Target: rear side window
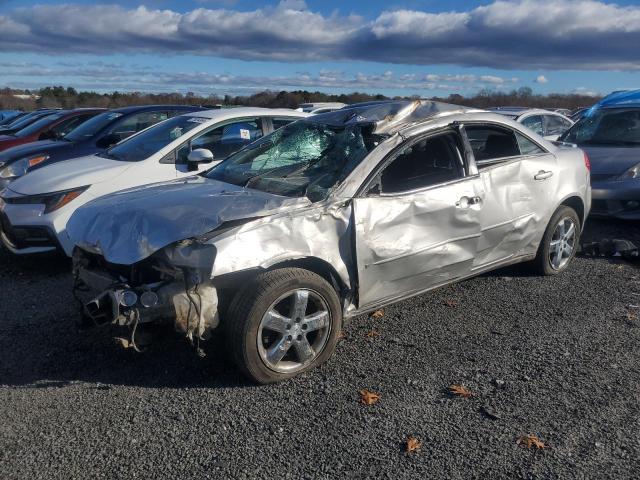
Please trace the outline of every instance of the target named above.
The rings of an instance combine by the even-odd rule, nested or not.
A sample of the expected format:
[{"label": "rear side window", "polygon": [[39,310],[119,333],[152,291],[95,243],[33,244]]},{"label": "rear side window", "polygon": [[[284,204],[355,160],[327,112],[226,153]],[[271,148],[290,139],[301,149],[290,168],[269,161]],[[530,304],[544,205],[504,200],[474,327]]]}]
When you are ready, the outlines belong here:
[{"label": "rear side window", "polygon": [[440,184],[455,180],[464,177],[464,166],[457,135],[453,133],[448,133],[424,139],[404,148],[380,174],[380,192],[389,194],[405,192]]},{"label": "rear side window", "polygon": [[546,153],[547,152],[531,140],[520,133],[516,132],[516,137],[520,151],[522,155],[537,155]]},{"label": "rear side window", "polygon": [[465,129],[473,151],[477,166],[480,168],[498,163],[503,159],[520,156],[520,148],[514,131],[506,128],[493,127],[489,126],[466,126]]}]

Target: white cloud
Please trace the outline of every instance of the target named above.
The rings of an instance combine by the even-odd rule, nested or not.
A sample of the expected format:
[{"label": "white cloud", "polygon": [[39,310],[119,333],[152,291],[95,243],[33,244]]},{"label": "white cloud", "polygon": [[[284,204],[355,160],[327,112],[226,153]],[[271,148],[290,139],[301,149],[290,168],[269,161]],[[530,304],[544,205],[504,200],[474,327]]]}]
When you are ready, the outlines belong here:
[{"label": "white cloud", "polygon": [[535,79],[535,83],[541,84],[545,84],[548,83],[548,79],[544,75],[540,75]]},{"label": "white cloud", "polygon": [[270,60],[292,62],[323,60],[361,60],[386,63],[428,65],[450,64],[508,69],[615,69],[638,70],[637,47],[640,42],[640,6],[624,6],[593,0],[497,0],[490,4],[465,11],[437,13],[404,9],[384,11],[372,21],[356,15],[324,14],[311,11],[302,0],[283,0],[280,4],[247,11],[235,10],[233,0],[212,0],[201,5],[221,8],[197,8],[186,13],[143,7],[130,9],[117,5],[38,5],[15,9],[0,16],[0,49],[4,52],[45,52],[53,54],[86,53],[106,54],[125,53],[193,54],[252,60]]}]

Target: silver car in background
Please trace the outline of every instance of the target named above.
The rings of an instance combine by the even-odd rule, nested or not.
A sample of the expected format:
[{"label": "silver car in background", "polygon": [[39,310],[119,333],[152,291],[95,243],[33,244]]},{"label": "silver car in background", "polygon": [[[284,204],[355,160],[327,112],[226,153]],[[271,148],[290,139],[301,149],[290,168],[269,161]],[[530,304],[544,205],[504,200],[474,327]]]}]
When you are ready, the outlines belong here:
[{"label": "silver car in background", "polygon": [[541,109],[514,107],[499,107],[490,109],[490,111],[504,115],[522,124],[547,140],[555,141],[571,127],[574,123],[571,119],[557,111]]},{"label": "silver car in background", "polygon": [[345,319],[457,281],[518,262],[531,262],[541,274],[552,275],[565,271],[574,256],[583,224],[590,208],[589,172],[581,149],[557,147],[504,116],[431,101],[395,101],[347,108],[297,121],[250,145],[207,172],[188,179],[129,190],[98,199],[79,208],[68,223],[68,233],[77,246],[74,255],[76,294],[85,296],[84,316],[94,323],[111,323],[128,328],[135,346],[135,334],[144,324],[168,321],[190,338],[203,339],[216,328],[224,332],[227,348],[241,371],[256,382],[267,383],[289,378],[325,362],[333,352]]}]

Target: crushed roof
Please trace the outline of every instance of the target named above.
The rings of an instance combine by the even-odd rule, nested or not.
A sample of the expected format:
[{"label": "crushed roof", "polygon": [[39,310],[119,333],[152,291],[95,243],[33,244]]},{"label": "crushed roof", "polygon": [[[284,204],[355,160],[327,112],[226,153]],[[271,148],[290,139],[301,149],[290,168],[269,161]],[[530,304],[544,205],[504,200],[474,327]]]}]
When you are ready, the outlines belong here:
[{"label": "crushed roof", "polygon": [[331,112],[319,114],[307,119],[308,121],[338,126],[360,125],[374,125],[374,133],[383,134],[390,134],[410,125],[422,122],[435,117],[447,114],[477,112],[482,110],[474,109],[457,105],[427,100],[396,100],[392,101],[371,102],[356,104]]}]

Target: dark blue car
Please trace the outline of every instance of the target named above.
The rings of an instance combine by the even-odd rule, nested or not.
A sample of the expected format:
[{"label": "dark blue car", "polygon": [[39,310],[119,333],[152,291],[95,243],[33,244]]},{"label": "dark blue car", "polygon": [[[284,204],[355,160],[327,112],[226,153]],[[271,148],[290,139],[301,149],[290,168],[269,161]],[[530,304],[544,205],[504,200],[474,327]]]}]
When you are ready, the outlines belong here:
[{"label": "dark blue car", "polygon": [[80,157],[100,152],[127,137],[163,120],[192,111],[204,109],[204,107],[172,105],[153,105],[149,106],[134,106],[110,110],[94,117],[70,132],[61,140],[49,140],[39,141],[11,148],[0,153],[0,187],[32,170],[54,163],[73,158]]},{"label": "dark blue car", "polygon": [[640,90],[614,92],[587,110],[579,121],[559,139],[577,145],[588,154],[591,165],[592,206],[591,214],[595,216],[606,216],[632,220],[640,220]]}]

